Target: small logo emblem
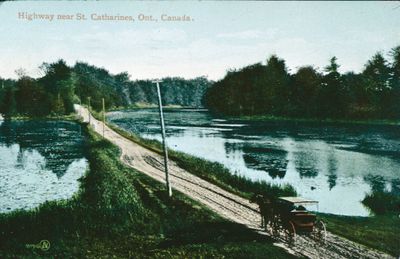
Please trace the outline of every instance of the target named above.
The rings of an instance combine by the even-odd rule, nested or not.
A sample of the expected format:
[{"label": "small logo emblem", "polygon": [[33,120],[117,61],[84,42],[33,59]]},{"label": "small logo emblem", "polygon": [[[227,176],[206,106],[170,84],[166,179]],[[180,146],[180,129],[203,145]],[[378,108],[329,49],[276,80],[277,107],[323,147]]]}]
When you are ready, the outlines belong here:
[{"label": "small logo emblem", "polygon": [[39,243],[38,247],[43,251],[46,251],[50,249],[50,242],[47,240],[41,240]]}]

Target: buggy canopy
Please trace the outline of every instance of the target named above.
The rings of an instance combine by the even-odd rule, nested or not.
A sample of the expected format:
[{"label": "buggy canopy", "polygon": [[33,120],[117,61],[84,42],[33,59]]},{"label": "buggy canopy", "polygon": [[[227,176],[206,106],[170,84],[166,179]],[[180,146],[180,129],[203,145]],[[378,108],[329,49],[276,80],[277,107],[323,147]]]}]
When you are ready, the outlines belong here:
[{"label": "buggy canopy", "polygon": [[279,200],[282,200],[292,204],[299,205],[305,205],[314,204],[318,204],[318,201],[308,199],[300,197],[279,197]]}]

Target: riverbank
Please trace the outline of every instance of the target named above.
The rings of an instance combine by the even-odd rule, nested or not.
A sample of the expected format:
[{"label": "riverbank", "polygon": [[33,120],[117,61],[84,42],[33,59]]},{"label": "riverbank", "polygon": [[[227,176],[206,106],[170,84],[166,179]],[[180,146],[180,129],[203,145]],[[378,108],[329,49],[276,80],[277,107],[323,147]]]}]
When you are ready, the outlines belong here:
[{"label": "riverbank", "polygon": [[[175,161],[169,160],[169,178],[174,190],[181,192],[193,199],[197,200],[218,214],[234,222],[247,226],[248,228],[260,231],[259,225],[260,216],[258,206],[239,196],[225,190],[218,186],[198,177],[181,167]],[[122,151],[121,159],[123,163],[138,170],[144,174],[149,176],[159,182],[165,183],[165,174],[163,166],[163,156],[142,146],[131,140],[126,138],[98,120],[94,118],[90,119],[88,110],[82,106],[76,105],[76,109],[83,117],[85,122],[90,120],[91,126],[99,133],[103,133],[105,138],[116,144]],[[293,253],[301,257],[318,258],[322,257],[327,258],[352,257],[357,258],[392,258],[390,255],[364,246],[328,232],[327,233],[324,246],[309,236],[299,236],[295,246],[290,246],[280,238],[275,239],[280,247],[285,248],[288,252]]]},{"label": "riverbank", "polygon": [[[117,147],[102,138],[86,126],[82,126],[88,139],[87,147],[90,169],[80,181],[81,185],[80,191],[70,200],[45,203],[38,208],[28,211],[17,211],[7,214],[0,214],[0,258],[29,257],[91,258],[108,257],[163,258],[167,257],[206,258],[210,257],[221,258],[236,258],[241,257],[262,258],[267,255],[273,258],[292,258],[282,249],[274,246],[268,237],[258,235],[241,225],[226,221],[200,204],[175,191],[172,199],[166,198],[164,185],[122,164],[119,159],[120,151]],[[51,245],[49,250],[43,250],[35,246],[42,240],[48,240]]]},{"label": "riverbank", "polygon": [[[400,226],[400,218],[391,215],[368,217],[351,217],[326,214],[320,214],[323,220],[327,222],[327,229],[331,232],[347,238],[351,240],[388,253],[397,257],[400,253],[398,245],[400,239],[397,235],[400,229],[392,226]],[[262,183],[252,182],[244,178],[233,174],[221,164],[209,161],[180,152],[169,150],[169,157],[182,167],[194,174],[218,186],[236,194],[242,197],[247,198],[255,192],[271,193],[271,190],[279,196],[290,196],[295,195],[295,189],[289,186],[282,188],[277,186],[273,187],[267,183]],[[153,140],[143,139],[136,135],[127,132],[113,125],[108,125],[123,136],[157,153],[162,154],[160,142]]]},{"label": "riverbank", "polygon": [[[264,181],[254,182],[244,177],[232,173],[223,165],[219,163],[210,161],[181,152],[170,149],[168,149],[169,158],[175,161],[179,166],[193,174],[205,180],[218,186],[227,191],[249,200],[254,193],[258,193],[270,196],[296,196],[297,194],[294,187],[289,185],[273,185]],[[140,145],[145,148],[162,155],[163,154],[162,145],[159,141],[155,140],[144,139],[137,135],[128,132],[115,125],[106,122],[106,125],[122,136]],[[101,121],[103,116],[100,113],[92,112],[92,115],[97,119]]]},{"label": "riverbank", "polygon": [[384,215],[369,217],[364,217],[342,216],[322,213],[318,215],[323,221],[327,223],[327,229],[331,232],[357,242],[379,250],[384,251],[396,257],[400,257],[400,235],[399,237],[400,229],[400,219],[399,215],[391,213]]},{"label": "riverbank", "polygon": [[233,120],[248,121],[274,121],[297,122],[303,122],[318,123],[337,124],[341,124],[372,125],[389,125],[396,126],[400,125],[400,120],[380,120],[372,119],[368,120],[346,119],[329,119],[307,118],[302,118],[284,117],[265,115],[254,115],[252,116],[224,116],[225,118]]},{"label": "riverbank", "polygon": [[[247,199],[249,199],[254,193],[258,193],[270,196],[296,196],[297,194],[294,187],[289,185],[273,185],[264,181],[254,182],[242,176],[231,173],[226,167],[219,163],[210,161],[184,153],[168,149],[169,158],[173,160],[181,167],[193,174],[228,191]],[[163,154],[161,143],[155,140],[144,139],[136,135],[129,133],[122,129],[114,125],[108,123],[107,125],[119,134],[132,141],[142,146],[159,154]]]},{"label": "riverbank", "polygon": [[[223,119],[242,121],[270,121],[301,122],[320,123],[335,124],[339,124],[372,125],[392,125],[396,126],[400,125],[400,120],[390,119],[334,119],[306,118],[288,117],[268,115],[255,115],[233,116],[218,114],[219,117]],[[139,103],[126,107],[114,107],[108,111],[114,111],[134,109],[158,109],[158,106],[154,104]],[[203,109],[209,111],[203,107],[186,107],[178,105],[168,105],[162,107],[165,109],[174,109],[178,110],[183,109]]]},{"label": "riverbank", "polygon": [[[22,121],[43,120],[56,121],[58,120],[75,121],[77,120],[77,116],[74,112],[74,114],[64,115],[55,115],[40,117],[18,116],[14,116],[10,118],[6,118],[9,120],[14,121]],[[4,120],[7,119],[0,115],[0,120]]]},{"label": "riverbank", "polygon": [[[113,107],[107,110],[110,111],[115,111],[133,109],[158,109],[158,105],[156,104],[140,102],[139,102],[123,107]],[[192,107],[179,105],[166,105],[162,107],[165,109],[197,109],[196,107]]]}]

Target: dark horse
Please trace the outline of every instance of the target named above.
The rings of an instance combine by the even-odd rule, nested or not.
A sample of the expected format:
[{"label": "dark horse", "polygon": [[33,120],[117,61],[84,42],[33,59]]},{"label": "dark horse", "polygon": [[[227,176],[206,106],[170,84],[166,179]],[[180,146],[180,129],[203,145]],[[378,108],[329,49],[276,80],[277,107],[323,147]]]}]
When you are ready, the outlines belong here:
[{"label": "dark horse", "polygon": [[274,203],[272,198],[269,198],[261,194],[255,194],[251,197],[250,201],[251,203],[255,203],[259,205],[260,212],[261,216],[261,227],[265,229],[266,229],[269,224],[273,223],[274,211],[273,206],[274,208]]}]

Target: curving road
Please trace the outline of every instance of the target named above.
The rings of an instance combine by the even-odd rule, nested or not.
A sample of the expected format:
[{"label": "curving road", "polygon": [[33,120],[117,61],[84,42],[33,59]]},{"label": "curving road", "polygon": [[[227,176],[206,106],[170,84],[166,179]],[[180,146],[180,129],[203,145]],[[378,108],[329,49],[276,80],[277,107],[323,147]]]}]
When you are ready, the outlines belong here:
[{"label": "curving road", "polygon": [[[247,200],[224,190],[219,187],[191,174],[178,166],[172,160],[169,163],[171,186],[175,189],[198,201],[225,218],[234,222],[246,225],[248,227],[264,234],[259,227],[260,221],[260,216],[257,205],[251,203]],[[366,247],[328,232],[325,244],[318,243],[309,237],[297,236],[295,246],[289,247],[286,243],[281,240],[276,240],[275,245],[282,247],[290,253],[301,257],[320,258],[395,258],[386,254]],[[91,116],[90,120],[90,124],[96,132],[102,135],[104,126],[104,137],[121,148],[121,160],[129,166],[151,177],[160,182],[165,183],[165,174],[163,168],[163,157],[123,137],[102,123]],[[89,113],[87,109],[79,105],[75,105],[75,109],[85,122],[89,122]]]}]

